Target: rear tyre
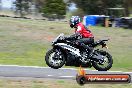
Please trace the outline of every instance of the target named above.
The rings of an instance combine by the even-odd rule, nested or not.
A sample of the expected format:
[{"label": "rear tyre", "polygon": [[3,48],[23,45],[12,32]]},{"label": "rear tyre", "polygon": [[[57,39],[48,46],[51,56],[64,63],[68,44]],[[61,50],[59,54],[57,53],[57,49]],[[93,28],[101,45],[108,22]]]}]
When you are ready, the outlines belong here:
[{"label": "rear tyre", "polygon": [[52,68],[57,69],[62,67],[65,63],[65,58],[62,52],[60,51],[62,50],[59,50],[55,49],[57,50],[52,49],[50,50],[46,53],[45,60],[47,65]]},{"label": "rear tyre", "polygon": [[[103,53],[101,50],[100,54],[105,57],[104,60],[104,62],[102,63],[93,62],[92,64],[95,69],[99,71],[105,71],[109,70],[112,66],[113,62],[112,56],[107,52],[103,51]],[[103,65],[108,64],[105,66]]]}]

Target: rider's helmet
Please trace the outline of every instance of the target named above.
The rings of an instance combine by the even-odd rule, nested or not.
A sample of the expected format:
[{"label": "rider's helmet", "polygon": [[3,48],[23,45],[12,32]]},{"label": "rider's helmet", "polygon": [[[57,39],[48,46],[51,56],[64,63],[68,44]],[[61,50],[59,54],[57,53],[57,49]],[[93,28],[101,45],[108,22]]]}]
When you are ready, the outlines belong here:
[{"label": "rider's helmet", "polygon": [[70,27],[72,28],[76,26],[76,24],[80,23],[81,21],[80,17],[78,16],[72,16],[70,20]]}]

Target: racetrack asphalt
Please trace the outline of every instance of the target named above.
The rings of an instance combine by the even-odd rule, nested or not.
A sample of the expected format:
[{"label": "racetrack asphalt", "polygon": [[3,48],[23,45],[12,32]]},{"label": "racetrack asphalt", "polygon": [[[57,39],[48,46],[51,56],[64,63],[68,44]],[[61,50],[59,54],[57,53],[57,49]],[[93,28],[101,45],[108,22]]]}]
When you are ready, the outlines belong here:
[{"label": "racetrack asphalt", "polygon": [[[25,77],[40,78],[45,78],[60,79],[75,79],[76,77],[77,72],[78,74],[78,69],[71,68],[67,68],[53,69],[48,67],[44,67],[30,66],[23,66],[7,65],[0,65],[0,77]],[[85,69],[86,73],[89,74],[130,74],[130,75],[132,78],[132,72],[128,72],[116,71],[98,71]],[[132,79],[131,79],[131,83],[132,83]]]}]

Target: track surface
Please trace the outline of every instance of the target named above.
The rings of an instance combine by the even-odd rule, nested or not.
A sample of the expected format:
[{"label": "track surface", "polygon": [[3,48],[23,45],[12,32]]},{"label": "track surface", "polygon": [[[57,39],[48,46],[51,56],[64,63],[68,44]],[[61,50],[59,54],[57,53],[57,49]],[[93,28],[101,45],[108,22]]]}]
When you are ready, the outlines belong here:
[{"label": "track surface", "polygon": [[[25,77],[40,78],[46,78],[61,79],[75,79],[76,73],[77,75],[78,70],[73,68],[68,68],[54,69],[46,67],[38,67],[28,66],[30,67],[24,66],[13,66],[1,65],[0,68],[0,77]],[[132,72],[128,72],[114,71],[100,71],[88,70],[89,69],[85,70],[87,72],[85,73],[94,74],[130,74],[132,78],[132,76]],[[132,80],[131,78],[131,83],[132,81]]]}]

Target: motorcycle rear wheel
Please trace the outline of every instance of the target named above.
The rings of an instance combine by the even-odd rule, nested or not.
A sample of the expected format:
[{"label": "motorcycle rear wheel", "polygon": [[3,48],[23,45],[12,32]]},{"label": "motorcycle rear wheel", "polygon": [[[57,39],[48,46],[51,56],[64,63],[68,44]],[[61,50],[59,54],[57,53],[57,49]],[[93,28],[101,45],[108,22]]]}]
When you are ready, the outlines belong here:
[{"label": "motorcycle rear wheel", "polygon": [[101,50],[100,54],[106,57],[104,58],[107,59],[108,63],[108,65],[106,66],[102,66],[105,64],[101,64],[97,62],[93,62],[92,64],[95,69],[99,71],[105,71],[109,70],[112,66],[113,62],[112,56],[107,52],[103,51],[103,53]]}]

